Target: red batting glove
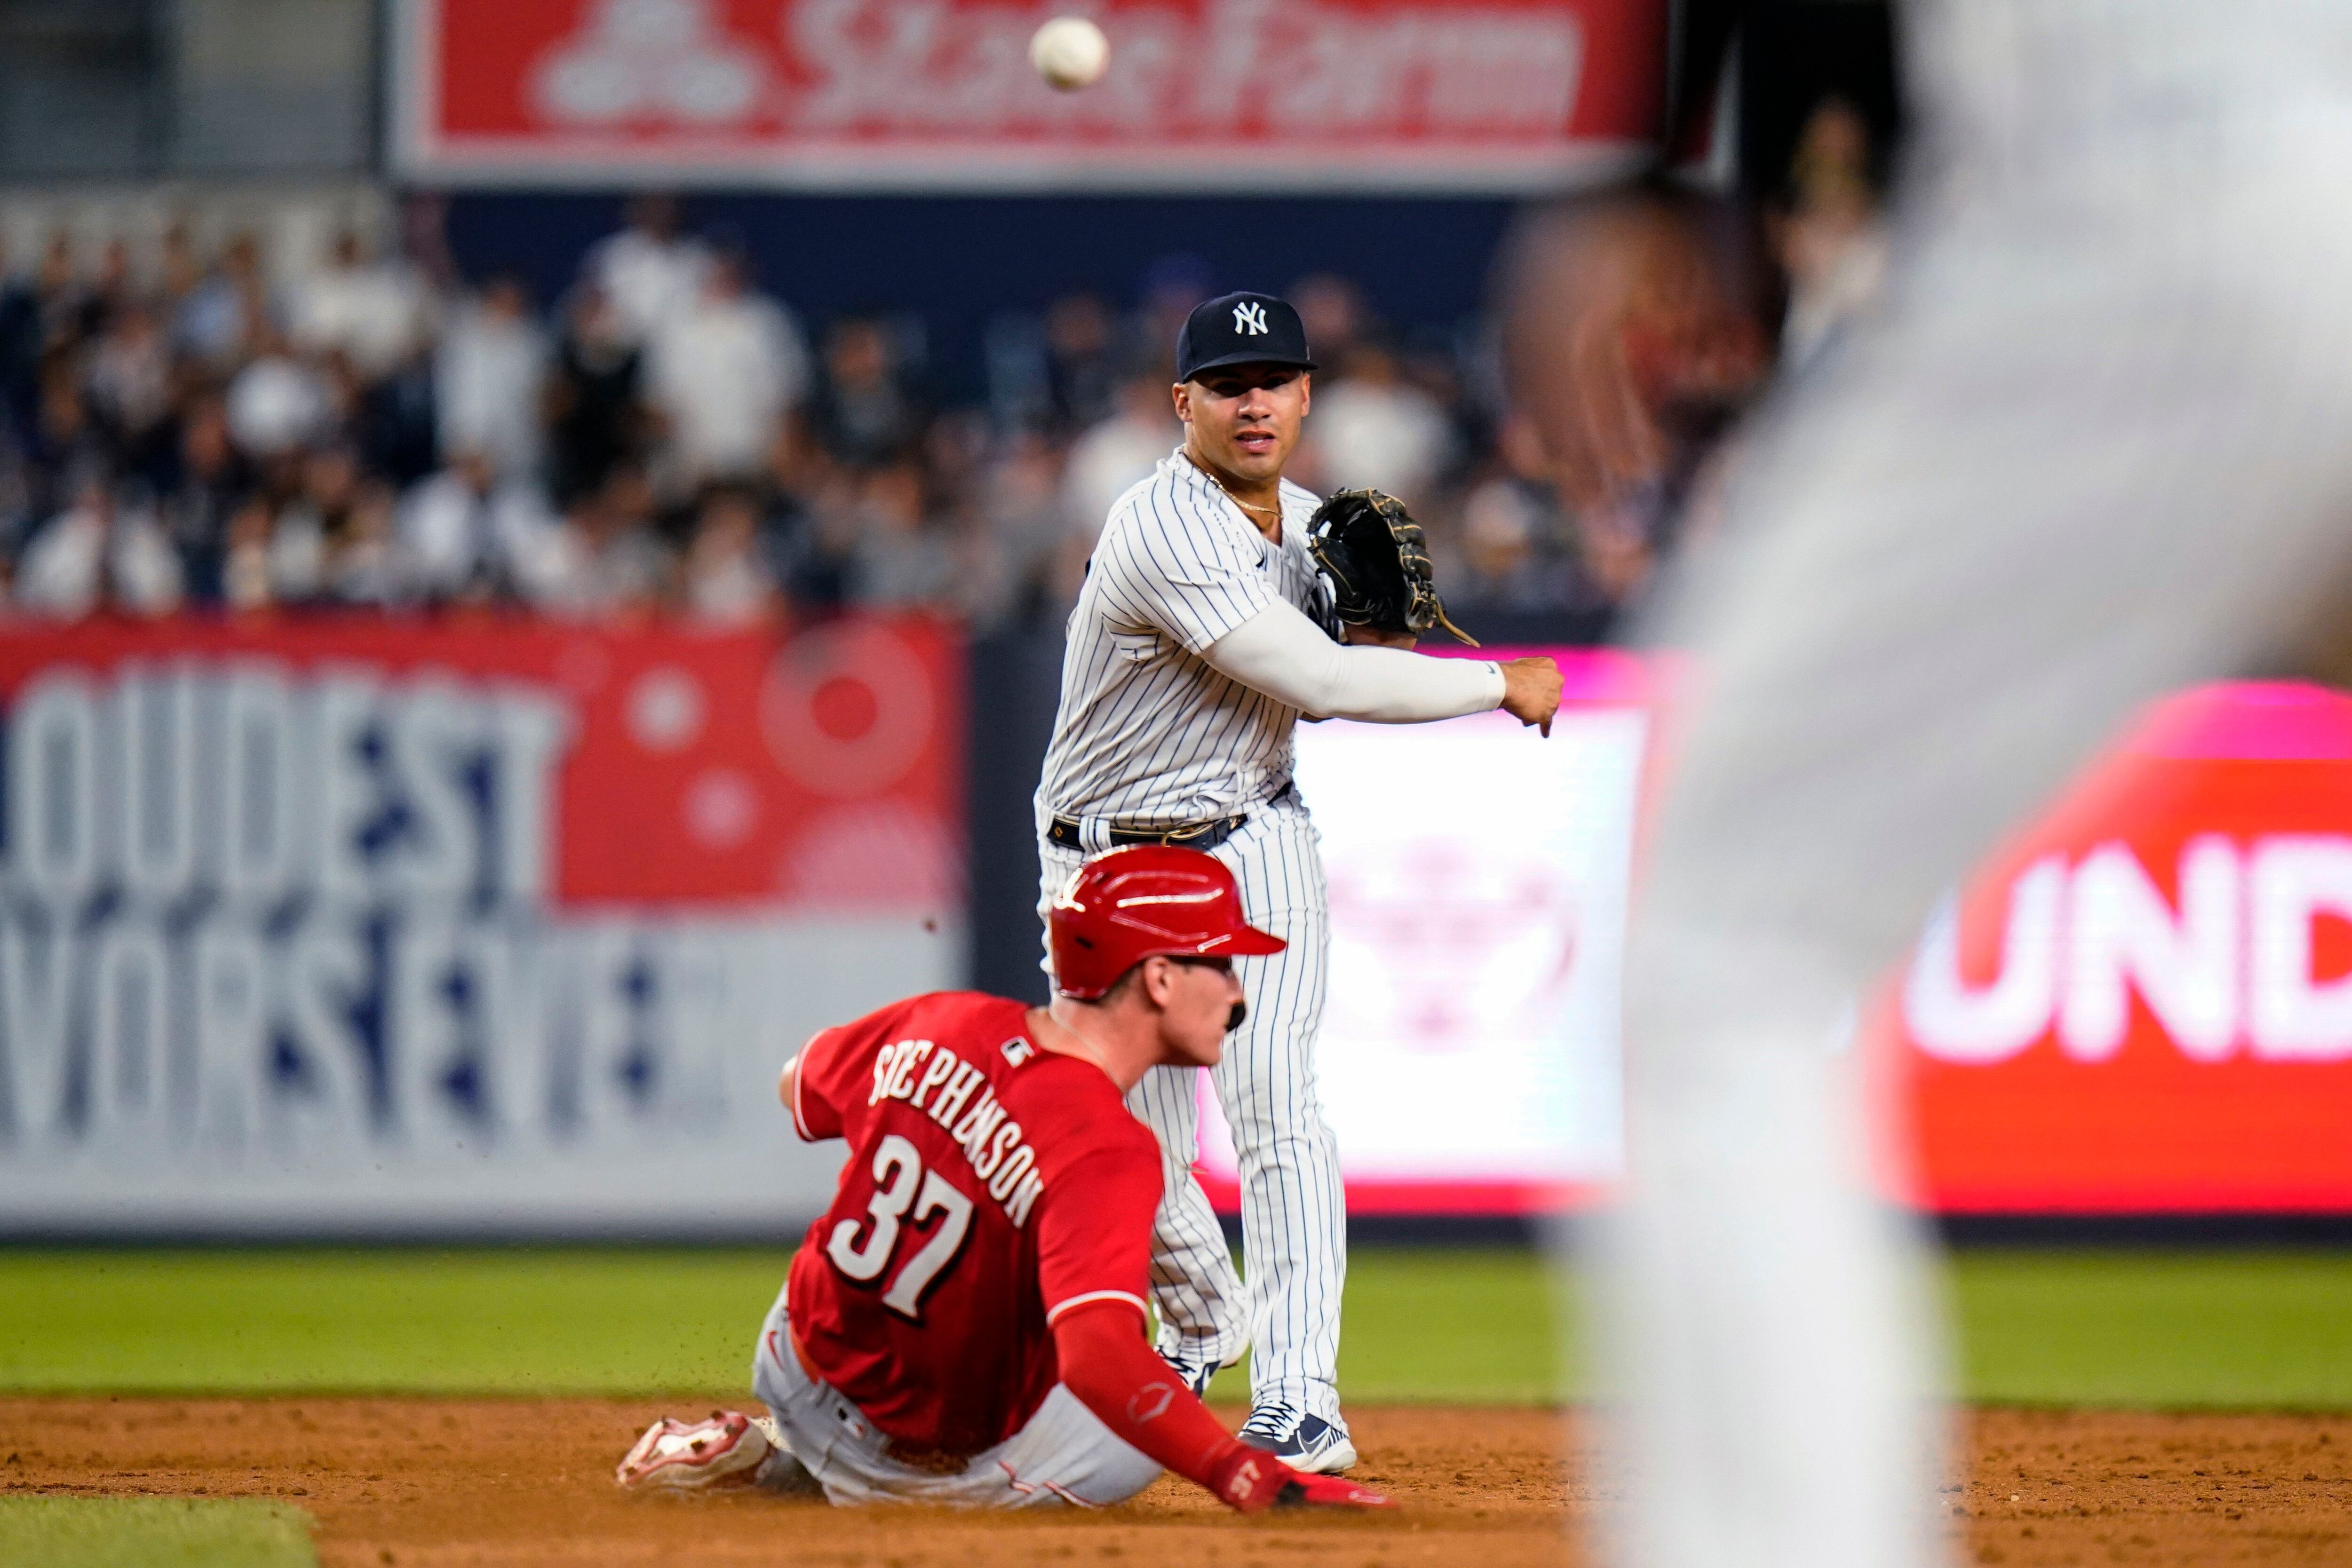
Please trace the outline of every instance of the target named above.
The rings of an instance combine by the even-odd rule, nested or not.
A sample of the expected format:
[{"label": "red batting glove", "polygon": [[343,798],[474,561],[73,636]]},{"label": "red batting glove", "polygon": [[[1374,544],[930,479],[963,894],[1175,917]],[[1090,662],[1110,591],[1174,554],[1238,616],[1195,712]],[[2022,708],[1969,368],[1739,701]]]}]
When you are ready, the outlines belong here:
[{"label": "red batting glove", "polygon": [[1339,1478],[1301,1473],[1271,1456],[1238,1444],[1213,1471],[1213,1490],[1219,1499],[1240,1513],[1251,1514],[1273,1508],[1328,1507],[1383,1508],[1394,1506],[1391,1500]]},{"label": "red batting glove", "polygon": [[1274,1501],[1276,1509],[1321,1508],[1384,1509],[1395,1507],[1391,1500],[1336,1476],[1307,1474],[1294,1471]]}]

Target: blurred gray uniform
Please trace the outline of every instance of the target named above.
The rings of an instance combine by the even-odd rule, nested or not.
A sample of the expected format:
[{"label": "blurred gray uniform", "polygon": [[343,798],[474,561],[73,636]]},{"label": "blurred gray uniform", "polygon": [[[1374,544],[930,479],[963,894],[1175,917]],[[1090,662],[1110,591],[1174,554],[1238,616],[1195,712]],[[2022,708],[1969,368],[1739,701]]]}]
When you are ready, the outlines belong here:
[{"label": "blurred gray uniform", "polygon": [[1628,977],[1630,1201],[1610,1236],[1617,1369],[1625,1376],[1636,1485],[1618,1556],[1651,1568],[1906,1568],[1936,1558],[1933,1322],[1917,1240],[1862,1197],[1850,1055],[1833,1050],[1853,998],[1898,956],[1932,902],[2144,699],[2188,681],[2301,662],[2352,571],[2352,5],[2327,0],[1947,0],[1908,6],[1903,22],[1922,143],[1897,235],[1892,298],[1879,320],[1835,348],[1760,421],[1730,485],[1730,526],[1684,570],[1647,632],[1697,653],[1698,697],[1678,736]]}]

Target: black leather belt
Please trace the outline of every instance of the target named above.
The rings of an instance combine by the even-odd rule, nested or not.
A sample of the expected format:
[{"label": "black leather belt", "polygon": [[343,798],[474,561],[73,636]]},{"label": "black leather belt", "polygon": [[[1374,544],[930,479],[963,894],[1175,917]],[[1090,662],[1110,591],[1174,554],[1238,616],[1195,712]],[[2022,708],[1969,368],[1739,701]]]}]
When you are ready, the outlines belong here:
[{"label": "black leather belt", "polygon": [[[1109,828],[1106,836],[1113,848],[1149,844],[1173,845],[1208,851],[1224,842],[1250,820],[1244,812],[1200,823],[1182,824],[1169,828]],[[1076,851],[1084,851],[1082,825],[1077,820],[1057,816],[1051,819],[1046,837],[1054,844]],[[1269,804],[1295,795],[1295,781],[1289,781],[1267,799]]]},{"label": "black leather belt", "polygon": [[[1109,843],[1113,848],[1144,844],[1173,845],[1208,851],[1223,843],[1249,821],[1246,812],[1205,822],[1160,829],[1124,829],[1114,826],[1106,832]],[[1050,821],[1047,836],[1052,843],[1076,851],[1084,851],[1081,824],[1074,819],[1056,817]]]}]

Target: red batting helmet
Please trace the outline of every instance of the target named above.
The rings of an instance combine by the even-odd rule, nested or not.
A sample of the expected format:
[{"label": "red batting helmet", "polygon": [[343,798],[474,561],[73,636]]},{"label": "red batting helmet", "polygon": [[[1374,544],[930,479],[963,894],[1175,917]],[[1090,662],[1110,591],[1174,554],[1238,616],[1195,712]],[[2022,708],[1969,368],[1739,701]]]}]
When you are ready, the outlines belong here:
[{"label": "red batting helmet", "polygon": [[1205,852],[1178,846],[1143,845],[1111,850],[1087,862],[1048,912],[1049,941],[1057,990],[1062,995],[1088,1001],[1102,997],[1130,967],[1153,956],[1265,956],[1283,951],[1286,941],[1245,924],[1234,878],[1223,863]]}]

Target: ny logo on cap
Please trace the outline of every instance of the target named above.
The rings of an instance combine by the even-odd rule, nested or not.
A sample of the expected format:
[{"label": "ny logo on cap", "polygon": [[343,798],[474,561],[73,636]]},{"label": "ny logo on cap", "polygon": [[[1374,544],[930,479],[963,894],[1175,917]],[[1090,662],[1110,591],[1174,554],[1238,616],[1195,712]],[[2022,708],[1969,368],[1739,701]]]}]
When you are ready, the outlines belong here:
[{"label": "ny logo on cap", "polygon": [[1269,329],[1262,303],[1245,301],[1235,306],[1234,312],[1234,325],[1235,332],[1254,335],[1266,335]]}]

